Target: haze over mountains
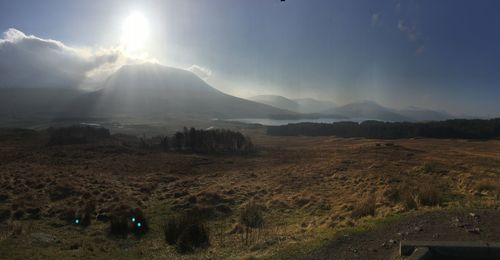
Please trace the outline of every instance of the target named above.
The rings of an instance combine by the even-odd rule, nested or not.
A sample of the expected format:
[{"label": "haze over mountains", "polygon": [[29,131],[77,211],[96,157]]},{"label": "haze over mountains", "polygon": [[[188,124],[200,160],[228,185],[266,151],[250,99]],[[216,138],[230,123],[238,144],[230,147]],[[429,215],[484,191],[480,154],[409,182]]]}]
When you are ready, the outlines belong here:
[{"label": "haze over mountains", "polygon": [[364,101],[350,103],[342,106],[336,106],[333,102],[327,101],[321,101],[309,98],[297,99],[293,100],[282,96],[274,95],[260,95],[249,98],[252,100],[279,108],[301,113],[316,113],[326,116],[330,116],[334,115],[347,118],[356,119],[372,119],[386,121],[432,121],[449,119],[454,117],[448,113],[413,107],[399,110],[386,107],[375,102],[366,100]]},{"label": "haze over mountains", "polygon": [[178,69],[149,63],[134,65],[125,65],[109,76],[97,91],[84,91],[77,88],[9,88],[4,86],[0,90],[0,115],[8,120],[21,119],[27,120],[31,117],[54,118],[111,118],[115,117],[182,118],[189,117],[211,119],[292,117],[297,118],[310,118],[312,113],[316,117],[328,117],[373,119],[388,121],[410,121],[441,120],[451,118],[451,116],[440,112],[414,108],[403,110],[397,110],[388,108],[371,101],[365,101],[353,103],[337,107],[333,102],[323,101],[307,98],[292,100],[281,96],[271,95],[264,95],[252,97],[248,100],[226,94],[212,87],[194,74],[186,70]]},{"label": "haze over mountains", "polygon": [[285,97],[277,95],[259,95],[248,98],[251,100],[261,103],[288,110],[293,111],[299,113],[317,113],[336,107],[335,103],[329,101],[325,101],[309,98],[293,99],[289,99]]}]

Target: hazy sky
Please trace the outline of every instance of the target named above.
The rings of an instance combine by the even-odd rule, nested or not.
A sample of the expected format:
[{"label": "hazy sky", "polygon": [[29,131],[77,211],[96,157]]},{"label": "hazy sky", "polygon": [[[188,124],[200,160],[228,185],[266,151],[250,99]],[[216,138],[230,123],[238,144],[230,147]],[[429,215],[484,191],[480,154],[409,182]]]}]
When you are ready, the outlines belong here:
[{"label": "hazy sky", "polygon": [[[133,34],[142,37],[140,49],[127,54],[139,59],[154,59],[165,65],[189,68],[215,87],[228,93],[244,97],[260,94],[278,94],[293,98],[304,96],[331,100],[339,104],[368,99],[393,107],[415,106],[446,110],[450,113],[500,117],[500,1],[494,0],[469,1],[463,0],[390,0],[384,1],[362,0],[285,0],[235,0],[109,1],[103,0],[43,1],[1,0],[0,5],[0,30],[5,33],[10,27],[20,31],[3,37],[15,46],[13,39],[24,33],[24,38],[45,43],[49,38],[70,49],[71,55],[64,54],[64,65],[77,60],[74,70],[63,75],[76,75],[74,79],[107,61],[115,61],[123,43],[124,23],[132,13],[140,14],[146,24]],[[9,63],[0,64],[0,70],[6,75],[5,68],[17,54],[0,45],[0,59],[9,54]],[[37,55],[37,51],[31,52],[32,43],[22,45],[23,61]]]}]

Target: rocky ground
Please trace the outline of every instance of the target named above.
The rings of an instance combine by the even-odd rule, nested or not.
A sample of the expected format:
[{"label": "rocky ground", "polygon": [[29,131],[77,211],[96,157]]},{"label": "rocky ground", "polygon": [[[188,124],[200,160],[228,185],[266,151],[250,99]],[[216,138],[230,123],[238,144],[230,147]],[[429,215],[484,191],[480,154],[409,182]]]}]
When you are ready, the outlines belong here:
[{"label": "rocky ground", "polygon": [[370,231],[354,234],[344,234],[321,249],[301,259],[405,259],[399,256],[399,243],[404,240],[423,241],[500,241],[500,211],[496,210],[476,210],[472,212],[467,210],[454,210],[450,211],[434,211],[422,213],[414,213],[392,222],[384,224]]}]

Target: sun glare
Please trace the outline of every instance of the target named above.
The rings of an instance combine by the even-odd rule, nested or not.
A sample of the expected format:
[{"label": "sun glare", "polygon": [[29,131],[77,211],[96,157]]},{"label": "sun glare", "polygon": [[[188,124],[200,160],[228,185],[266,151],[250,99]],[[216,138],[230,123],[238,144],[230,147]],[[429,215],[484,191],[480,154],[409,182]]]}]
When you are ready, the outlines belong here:
[{"label": "sun glare", "polygon": [[138,12],[132,12],[125,20],[122,30],[121,43],[125,50],[129,52],[134,52],[144,50],[149,36],[149,25],[147,20],[144,15]]}]

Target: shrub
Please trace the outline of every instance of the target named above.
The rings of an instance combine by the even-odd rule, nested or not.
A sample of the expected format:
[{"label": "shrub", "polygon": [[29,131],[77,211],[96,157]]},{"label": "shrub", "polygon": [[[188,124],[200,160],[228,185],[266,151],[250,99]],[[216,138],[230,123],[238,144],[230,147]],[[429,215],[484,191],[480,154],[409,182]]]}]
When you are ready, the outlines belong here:
[{"label": "shrub", "polygon": [[439,205],[442,201],[442,196],[438,186],[430,184],[424,185],[423,185],[419,188],[418,195],[418,201],[421,205],[428,206],[434,206]]},{"label": "shrub", "polygon": [[126,237],[130,233],[140,236],[146,234],[149,230],[149,226],[144,214],[141,210],[137,208],[132,210],[124,210],[124,208],[115,212],[111,218],[110,225],[110,234],[121,237]]},{"label": "shrub", "polygon": [[366,198],[368,199],[363,200],[357,204],[355,206],[351,214],[352,218],[359,218],[370,215],[373,216],[375,215],[376,205],[375,199],[372,197]]},{"label": "shrub", "polygon": [[126,217],[122,216],[113,216],[111,217],[110,226],[110,234],[116,236],[121,237],[125,237],[128,235],[129,229],[128,224],[128,220]]},{"label": "shrub", "polygon": [[245,226],[251,228],[260,228],[263,226],[264,222],[261,207],[254,202],[256,201],[251,201],[242,207],[240,214],[240,223]]},{"label": "shrub", "polygon": [[177,241],[176,246],[178,252],[183,253],[190,252],[194,250],[194,248],[206,247],[209,243],[209,235],[207,230],[203,224],[199,223],[191,223],[184,228]]},{"label": "shrub", "polygon": [[202,222],[201,218],[197,215],[189,214],[185,214],[179,217],[172,217],[168,219],[165,225],[164,230],[165,239],[168,244],[172,245],[176,244],[176,248],[179,253],[183,253],[190,252],[197,248],[205,247],[209,245],[209,234],[208,230]]},{"label": "shrub", "polygon": [[251,229],[259,228],[263,227],[264,223],[264,221],[262,211],[262,206],[258,205],[252,200],[241,208],[239,221],[241,225],[245,226],[246,236],[245,235],[246,244],[248,244],[248,240],[249,234],[251,231]]},{"label": "shrub", "polygon": [[149,228],[148,223],[143,212],[138,208],[137,208],[133,210],[132,210],[129,215],[130,215],[129,218],[131,222],[132,232],[133,233],[138,236],[143,235],[149,231]]},{"label": "shrub", "polygon": [[418,205],[417,204],[416,199],[416,195],[408,191],[406,192],[404,192],[401,197],[401,202],[402,202],[405,209],[408,210],[416,209]]}]

